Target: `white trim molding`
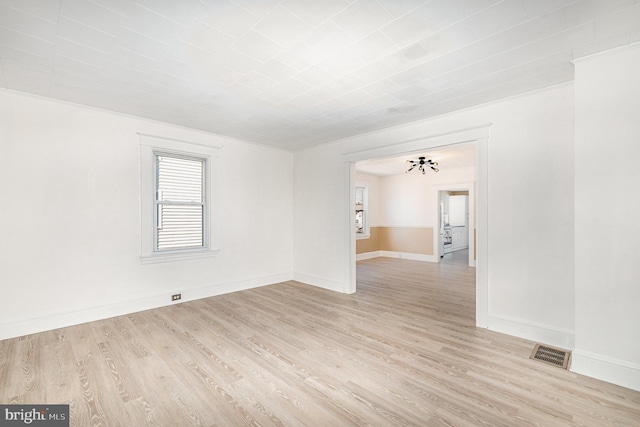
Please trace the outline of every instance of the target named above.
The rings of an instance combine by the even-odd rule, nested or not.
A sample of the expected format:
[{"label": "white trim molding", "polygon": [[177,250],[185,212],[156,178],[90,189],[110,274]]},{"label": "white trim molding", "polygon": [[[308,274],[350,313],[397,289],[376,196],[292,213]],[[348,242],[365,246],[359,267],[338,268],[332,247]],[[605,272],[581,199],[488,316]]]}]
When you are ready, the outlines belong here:
[{"label": "white trim molding", "polygon": [[575,344],[575,332],[570,330],[562,329],[521,319],[504,316],[489,315],[488,320],[488,328],[494,331],[526,339],[540,343],[554,346],[569,350],[573,349]]},{"label": "white trim molding", "polygon": [[380,250],[380,256],[384,257],[405,259],[418,261],[433,262],[438,262],[436,255],[430,255],[410,253],[391,251]]},{"label": "white trim molding", "polygon": [[341,293],[345,293],[347,294],[354,293],[349,290],[348,284],[343,283],[323,278],[302,273],[298,273],[294,272],[292,278],[296,281],[305,284]]},{"label": "white trim molding", "polygon": [[192,251],[186,250],[178,252],[158,253],[151,255],[141,255],[139,258],[141,264],[151,264],[175,261],[189,260],[205,258],[216,257],[220,253],[220,249],[208,249],[206,250],[198,250]]},{"label": "white trim molding", "polygon": [[450,132],[426,136],[405,141],[394,142],[381,147],[351,152],[343,154],[343,160],[353,162],[378,158],[388,157],[420,151],[425,149],[471,142],[489,138],[489,130],[492,124],[489,123],[481,125],[457,130]]},{"label": "white trim molding", "polygon": [[410,253],[390,251],[380,250],[358,254],[356,256],[356,261],[361,261],[363,260],[381,257],[406,259],[419,261],[430,262],[438,262],[438,261],[435,255],[429,255]]},{"label": "white trim molding", "polygon": [[572,358],[570,370],[576,373],[594,378],[634,390],[640,391],[640,365],[624,361],[579,349],[576,349],[572,354]]},{"label": "white trim molding", "polygon": [[489,129],[487,129],[487,136],[483,138],[479,138],[476,143],[476,186],[474,192],[475,218],[475,230],[477,234],[474,237],[475,246],[476,286],[476,326],[481,327],[488,327],[489,308],[489,264],[488,260],[489,248],[489,205],[488,207],[489,194],[488,190],[489,186],[489,136],[488,138]]},{"label": "white trim molding", "polygon": [[373,252],[369,252],[358,254],[356,256],[356,261],[360,261],[370,259],[381,257],[383,256],[380,251],[371,251]]}]

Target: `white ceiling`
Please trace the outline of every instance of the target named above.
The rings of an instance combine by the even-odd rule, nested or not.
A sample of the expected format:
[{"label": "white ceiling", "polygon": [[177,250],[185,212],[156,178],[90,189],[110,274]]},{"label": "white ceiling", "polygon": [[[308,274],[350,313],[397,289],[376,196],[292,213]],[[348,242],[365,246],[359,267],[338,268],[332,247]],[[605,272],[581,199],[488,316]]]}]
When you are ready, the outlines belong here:
[{"label": "white ceiling", "polygon": [[640,40],[640,0],[185,0],[0,0],[0,87],[167,122],[293,150],[396,125],[572,80],[570,60]]},{"label": "white ceiling", "polygon": [[[356,163],[356,171],[362,173],[379,176],[387,176],[400,174],[404,174],[410,166],[406,160],[417,160],[421,156],[438,163],[437,168],[444,171],[458,168],[475,167],[476,163],[476,145],[472,143],[465,143],[463,144],[451,145],[446,148],[436,149],[389,158],[384,158],[361,161]],[[416,167],[411,173],[416,174],[421,174]],[[436,173],[427,168],[426,174]]]}]

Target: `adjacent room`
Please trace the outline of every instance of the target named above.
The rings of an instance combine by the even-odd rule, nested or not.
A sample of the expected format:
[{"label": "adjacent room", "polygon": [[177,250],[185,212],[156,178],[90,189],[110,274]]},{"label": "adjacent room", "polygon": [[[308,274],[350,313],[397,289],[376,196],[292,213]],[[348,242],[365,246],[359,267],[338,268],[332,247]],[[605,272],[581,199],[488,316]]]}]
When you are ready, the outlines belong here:
[{"label": "adjacent room", "polygon": [[[539,425],[632,426],[640,420],[640,250],[640,227],[632,214],[640,209],[640,143],[640,2],[633,0],[188,0],[0,0],[0,424],[43,405],[67,407],[69,425],[425,425]],[[539,353],[562,355],[560,363],[539,360]]]},{"label": "adjacent room", "polygon": [[356,230],[356,250],[357,260],[383,256],[388,257],[399,257],[434,262],[466,258],[463,263],[475,267],[475,217],[476,145],[470,143],[453,145],[435,150],[408,154],[398,157],[367,160],[356,163],[355,192]]}]

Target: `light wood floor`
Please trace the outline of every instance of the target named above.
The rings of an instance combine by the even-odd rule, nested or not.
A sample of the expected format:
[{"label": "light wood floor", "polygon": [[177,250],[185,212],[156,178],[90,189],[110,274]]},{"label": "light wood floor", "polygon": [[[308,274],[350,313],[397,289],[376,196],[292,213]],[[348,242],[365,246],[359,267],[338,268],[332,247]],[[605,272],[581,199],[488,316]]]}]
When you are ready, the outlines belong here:
[{"label": "light wood floor", "polygon": [[441,257],[440,263],[450,264],[469,265],[469,249],[460,249],[462,250],[457,250],[447,254]]},{"label": "light wood floor", "polygon": [[358,293],[344,295],[292,282],[220,296],[0,342],[0,403],[70,403],[72,426],[226,426],[249,425],[280,426],[384,426],[407,425],[430,426],[564,426],[639,426],[640,417],[640,393],[581,376],[528,359],[534,343],[474,327],[474,269],[463,266],[380,258],[358,263]]}]

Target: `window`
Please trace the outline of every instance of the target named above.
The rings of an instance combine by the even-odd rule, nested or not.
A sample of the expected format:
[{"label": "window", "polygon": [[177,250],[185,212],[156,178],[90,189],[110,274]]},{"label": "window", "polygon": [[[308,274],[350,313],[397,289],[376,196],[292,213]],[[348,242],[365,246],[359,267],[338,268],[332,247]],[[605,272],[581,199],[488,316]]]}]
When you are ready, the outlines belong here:
[{"label": "window", "polygon": [[220,147],[214,147],[148,135],[140,134],[141,165],[141,252],[140,259],[143,264],[214,256],[218,251],[215,246],[217,233],[216,218],[217,220],[216,187],[217,155]]},{"label": "window", "polygon": [[205,236],[206,201],[204,195],[206,163],[206,159],[178,157],[174,155],[156,153],[156,186],[154,250],[158,251],[206,247]]},{"label": "window", "polygon": [[355,210],[356,238],[364,238],[369,237],[369,230],[367,214],[368,204],[368,196],[366,187],[355,187]]}]

